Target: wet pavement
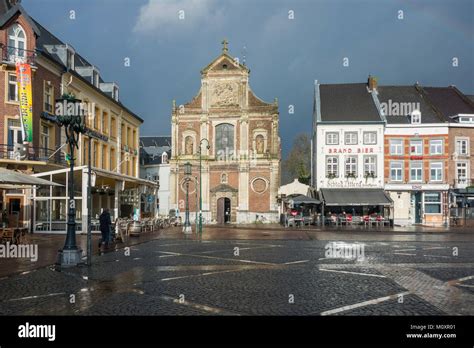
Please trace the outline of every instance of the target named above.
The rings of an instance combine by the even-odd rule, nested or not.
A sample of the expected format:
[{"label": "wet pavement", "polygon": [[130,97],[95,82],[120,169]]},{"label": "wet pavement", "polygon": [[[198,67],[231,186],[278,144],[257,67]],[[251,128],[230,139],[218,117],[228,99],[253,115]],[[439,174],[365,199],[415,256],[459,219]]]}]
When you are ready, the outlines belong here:
[{"label": "wet pavement", "polygon": [[[64,241],[64,236],[34,236],[41,255],[35,267],[30,260],[0,260],[0,269],[4,274],[0,280],[0,315],[463,315],[474,315],[474,239],[471,233],[397,233],[353,231],[336,231],[274,230],[258,228],[242,228],[214,227],[205,229],[202,239],[184,237],[178,227],[147,234],[118,245],[105,253],[97,253],[97,237],[93,244],[95,251],[92,268],[84,266],[58,271],[49,265],[55,262],[55,253]],[[79,236],[78,240],[85,248],[85,236]],[[13,272],[6,270],[19,262]]]}]

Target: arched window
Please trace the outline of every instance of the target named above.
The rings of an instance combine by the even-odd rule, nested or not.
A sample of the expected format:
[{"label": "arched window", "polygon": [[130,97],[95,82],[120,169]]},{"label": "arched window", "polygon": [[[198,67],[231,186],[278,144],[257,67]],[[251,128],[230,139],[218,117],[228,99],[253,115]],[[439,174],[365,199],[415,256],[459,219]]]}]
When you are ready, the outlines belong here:
[{"label": "arched window", "polygon": [[192,136],[186,136],[185,139],[185,155],[192,155],[193,153],[193,140]]},{"label": "arched window", "polygon": [[218,159],[223,160],[233,156],[234,148],[234,126],[231,124],[224,123],[218,125],[215,127],[216,135],[216,141],[215,139],[216,145],[215,147],[216,151],[216,155]]},{"label": "arched window", "polygon": [[7,33],[8,35],[8,52],[10,60],[15,60],[19,58],[24,58],[26,54],[25,50],[26,48],[26,36],[24,31],[22,27],[18,24],[14,24],[9,28]]}]

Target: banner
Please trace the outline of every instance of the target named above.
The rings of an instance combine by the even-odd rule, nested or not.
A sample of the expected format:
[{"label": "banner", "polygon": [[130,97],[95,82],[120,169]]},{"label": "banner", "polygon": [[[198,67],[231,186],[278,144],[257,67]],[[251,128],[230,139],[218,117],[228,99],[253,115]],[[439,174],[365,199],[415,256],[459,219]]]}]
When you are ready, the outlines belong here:
[{"label": "banner", "polygon": [[18,86],[18,93],[20,105],[20,115],[23,132],[23,141],[28,141],[26,142],[32,143],[33,139],[33,120],[32,97],[32,79],[31,68],[29,64],[21,63],[16,63],[16,74]]}]

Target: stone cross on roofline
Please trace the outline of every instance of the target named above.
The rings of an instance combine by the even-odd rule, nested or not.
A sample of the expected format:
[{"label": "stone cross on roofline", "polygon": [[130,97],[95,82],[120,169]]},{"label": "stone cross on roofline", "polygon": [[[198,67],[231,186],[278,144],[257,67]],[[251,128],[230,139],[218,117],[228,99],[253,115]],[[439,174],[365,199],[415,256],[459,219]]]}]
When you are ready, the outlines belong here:
[{"label": "stone cross on roofline", "polygon": [[225,53],[229,52],[228,51],[228,46],[227,48],[228,42],[225,38],[221,43],[223,46],[222,51]]}]

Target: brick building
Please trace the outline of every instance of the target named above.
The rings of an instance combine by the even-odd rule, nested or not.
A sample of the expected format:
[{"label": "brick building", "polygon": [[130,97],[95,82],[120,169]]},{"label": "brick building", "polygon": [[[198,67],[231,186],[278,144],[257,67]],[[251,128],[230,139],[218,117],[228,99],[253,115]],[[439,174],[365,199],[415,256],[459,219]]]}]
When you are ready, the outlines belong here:
[{"label": "brick building", "polygon": [[[62,184],[64,187],[31,189],[0,189],[0,210],[7,210],[10,223],[31,227],[32,232],[64,232],[67,207],[69,169],[65,158],[68,148],[65,143],[65,131],[49,120],[55,113],[55,100],[68,93],[83,101],[87,106],[86,125],[95,135],[91,145],[91,164],[93,169],[95,186],[91,190],[93,220],[100,213],[102,208],[111,208],[113,217],[126,217],[139,214],[141,201],[154,194],[155,184],[138,178],[139,128],[143,120],[120,102],[119,87],[116,83],[103,81],[98,69],[81,55],[69,44],[59,39],[31,17],[17,0],[0,0],[0,166],[21,171]],[[79,148],[75,155],[75,188],[78,192],[76,215],[79,229],[87,223],[87,173],[89,137],[82,133],[79,137]],[[20,119],[19,86],[17,82],[16,63],[25,63],[31,70],[32,98],[32,140],[25,144],[25,128]]]},{"label": "brick building", "polygon": [[433,107],[449,121],[448,165],[447,182],[449,184],[451,215],[451,222],[457,224],[466,221],[474,222],[474,176],[472,171],[474,167],[474,102],[469,97],[465,95],[454,86],[447,87],[425,87],[423,88]]},{"label": "brick building", "polygon": [[[51,112],[53,107],[55,98],[59,97],[62,69],[59,64],[45,57],[37,49],[41,31],[37,24],[26,12],[18,1],[11,1],[5,0],[0,2],[0,57],[1,61],[0,70],[0,166],[11,169],[20,170],[27,173],[47,171],[63,168],[65,164],[64,155],[56,150],[60,145],[60,129],[55,124],[41,119],[40,115],[44,112]],[[19,89],[17,80],[16,67],[16,62],[29,64],[31,69],[32,97],[32,141],[25,147],[20,115]],[[31,212],[26,197],[30,194],[29,190],[2,190],[0,196],[0,210],[6,210],[13,224],[28,224]]]},{"label": "brick building", "polygon": [[184,214],[185,200],[185,182],[183,164],[189,161],[192,165],[192,180],[189,185],[189,196],[191,220],[198,210],[199,168],[199,152],[202,151],[202,203],[204,222],[237,223],[254,222],[258,216],[263,216],[265,221],[278,221],[278,206],[276,200],[280,179],[280,140],[278,130],[278,102],[266,103],[255,96],[249,85],[249,69],[228,54],[227,44],[224,40],[222,54],[201,71],[201,89],[191,102],[181,105],[173,104],[172,119],[171,193],[171,207]]},{"label": "brick building", "polygon": [[416,84],[411,86],[378,86],[376,95],[380,105],[380,112],[386,120],[384,148],[385,146],[385,187],[394,202],[394,218],[395,224],[402,225],[421,224],[430,225],[441,225],[447,223],[449,214],[448,205],[448,161],[449,157],[448,120],[431,105],[421,86]]}]

